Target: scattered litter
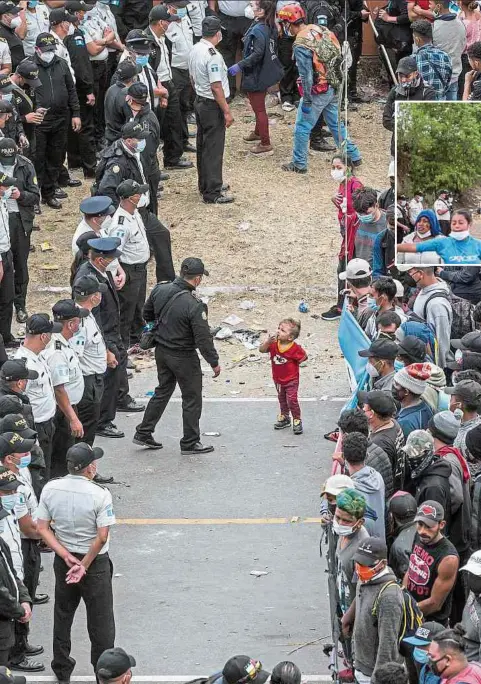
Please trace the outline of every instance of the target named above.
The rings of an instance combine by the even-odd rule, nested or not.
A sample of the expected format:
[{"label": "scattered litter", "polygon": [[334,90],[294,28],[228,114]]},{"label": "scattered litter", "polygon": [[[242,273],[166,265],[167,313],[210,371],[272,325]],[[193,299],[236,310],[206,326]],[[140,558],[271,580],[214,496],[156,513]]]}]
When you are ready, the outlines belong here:
[{"label": "scattered litter", "polygon": [[124,576],[120,573],[116,573],[115,572],[114,577],[121,577]]},{"label": "scattered litter", "polygon": [[215,338],[220,340],[224,340],[229,338],[232,337],[232,330],[228,327],[221,327],[217,332],[215,335]]},{"label": "scattered litter", "polygon": [[243,354],[243,355],[236,357],[233,358],[232,361],[233,364],[239,363],[247,359],[249,355],[247,354]]},{"label": "scattered litter", "polygon": [[48,241],[47,241],[40,243],[40,248],[42,252],[51,251],[52,251],[53,248],[52,247]]},{"label": "scattered litter", "polygon": [[250,229],[252,224],[251,223],[250,221],[242,221],[237,226],[240,231],[246,231]]},{"label": "scattered litter", "polygon": [[247,349],[252,350],[258,348],[260,344],[260,332],[247,329],[241,329],[243,330],[238,330],[233,333],[233,336],[243,344]]},{"label": "scattered litter", "polygon": [[219,432],[210,431],[208,432],[204,432],[203,435],[206,436],[218,437],[222,434]]},{"label": "scattered litter", "polygon": [[298,516],[293,516],[290,521],[292,523],[296,523],[300,521],[300,517]]},{"label": "scattered litter", "polygon": [[300,445],[286,444],[281,445],[285,448],[296,448]]},{"label": "scattered litter", "polygon": [[251,356],[253,355],[249,356],[247,360],[250,362],[259,362],[262,360],[260,356]]},{"label": "scattered litter", "polygon": [[217,333],[221,330],[221,326],[216,326],[214,327],[210,327],[210,332],[213,337],[215,337]]},{"label": "scattered litter", "polygon": [[221,322],[234,327],[239,325],[239,324],[243,322],[243,319],[234,314],[232,314],[228,316]]},{"label": "scattered litter", "polygon": [[328,399],[328,395],[324,395],[320,397],[320,401],[327,401]]},{"label": "scattered litter", "polygon": [[316,320],[320,318],[320,315],[316,314],[311,314],[311,318],[316,319]]},{"label": "scattered litter", "polygon": [[255,302],[250,300],[244,300],[239,304],[239,308],[245,310],[251,310],[255,308]]},{"label": "scattered litter", "polygon": [[46,264],[40,266],[41,270],[52,271],[58,270],[59,268],[59,266],[54,264]]},{"label": "scattered litter", "polygon": [[257,578],[269,574],[267,571],[256,570],[252,570],[250,573],[250,575],[257,577]]},{"label": "scattered litter", "polygon": [[145,393],[145,396],[151,397],[154,396],[154,391],[149,391]]},{"label": "scattered litter", "polygon": [[302,299],[298,307],[299,312],[304,313],[308,313],[309,309],[309,307],[308,303],[303,300]]},{"label": "scattered litter", "polygon": [[240,393],[240,391],[231,391],[230,394],[235,395],[241,394]]}]

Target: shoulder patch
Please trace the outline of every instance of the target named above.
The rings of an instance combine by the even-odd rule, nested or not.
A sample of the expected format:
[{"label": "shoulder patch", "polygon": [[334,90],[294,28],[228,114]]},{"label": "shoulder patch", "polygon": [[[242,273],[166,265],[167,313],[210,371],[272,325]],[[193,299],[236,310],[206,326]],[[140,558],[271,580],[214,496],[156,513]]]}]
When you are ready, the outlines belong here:
[{"label": "shoulder patch", "polygon": [[118,220],[118,224],[121,225],[123,225],[125,220],[125,217],[123,216],[119,216]]},{"label": "shoulder patch", "polygon": [[112,167],[112,171],[115,173],[119,173],[120,172],[120,168],[119,165],[115,165]]},{"label": "shoulder patch", "polygon": [[212,47],[208,49],[209,54],[213,56],[216,55],[216,51],[214,47]]},{"label": "shoulder patch", "polygon": [[56,340],[58,341],[55,341],[55,348],[56,350],[60,350],[62,349],[62,345],[60,341]]},{"label": "shoulder patch", "polygon": [[207,315],[205,311],[203,311],[201,315],[202,315],[203,320],[207,321]]},{"label": "shoulder patch", "polygon": [[0,36],[0,41],[1,43],[5,43],[7,42],[5,38],[1,37]]}]

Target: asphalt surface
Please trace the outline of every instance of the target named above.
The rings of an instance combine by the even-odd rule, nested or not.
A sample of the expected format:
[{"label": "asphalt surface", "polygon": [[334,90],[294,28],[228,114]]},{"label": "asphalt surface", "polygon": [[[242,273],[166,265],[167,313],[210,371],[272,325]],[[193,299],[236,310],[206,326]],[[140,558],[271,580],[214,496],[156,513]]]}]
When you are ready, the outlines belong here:
[{"label": "asphalt surface", "polygon": [[[130,442],[140,414],[118,414],[117,424],[127,433],[124,440],[97,440],[106,451],[98,470],[115,476],[116,484],[110,485],[118,524],[112,531],[110,553],[114,566],[114,595],[117,632],[116,643],[135,656],[138,663],[134,673],[161,682],[180,675],[199,676],[216,672],[230,656],[241,652],[260,659],[268,670],[285,658],[294,660],[306,675],[328,674],[328,660],[322,653],[322,645],[330,639],[324,563],[319,556],[320,525],[311,519],[319,516],[319,486],[329,474],[332,446],[321,437],[334,426],[342,403],[327,401],[303,402],[304,435],[295,437],[290,430],[276,432],[271,428],[277,412],[276,402],[220,400],[204,404],[202,430],[222,433],[217,437],[202,437],[205,443],[214,443],[216,452],[199,457],[180,456],[181,404],[170,404],[156,434],[165,447],[157,453],[137,447]],[[50,672],[53,601],[52,554],[44,554],[40,591],[51,594],[51,603],[35,608],[30,642],[43,644],[46,651],[41,658],[48,668],[40,677],[29,677],[29,682],[46,682]],[[73,675],[92,676],[84,608],[80,608],[74,621],[72,656],[78,661]],[[142,379],[136,379],[137,395],[144,395],[153,375],[142,373]],[[322,637],[327,638],[288,655],[291,650]],[[254,569],[268,574],[257,577],[250,574]]]}]

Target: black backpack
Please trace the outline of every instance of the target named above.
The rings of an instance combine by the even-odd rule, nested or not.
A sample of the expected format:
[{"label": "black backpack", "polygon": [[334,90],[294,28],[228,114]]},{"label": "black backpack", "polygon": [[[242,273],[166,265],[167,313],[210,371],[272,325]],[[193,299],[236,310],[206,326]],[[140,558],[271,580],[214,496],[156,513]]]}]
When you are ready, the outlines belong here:
[{"label": "black backpack", "polygon": [[423,624],[424,620],[423,615],[416,601],[405,587],[400,586],[396,581],[392,580],[383,584],[374,602],[372,610],[372,616],[376,619],[379,602],[385,590],[391,586],[395,586],[401,591],[403,600],[402,615],[401,624],[398,637],[398,644],[401,645],[403,639],[414,636],[417,629]]},{"label": "black backpack", "polygon": [[447,299],[451,304],[453,316],[452,321],[450,339],[460,339],[468,333],[476,330],[473,314],[475,306],[467,300],[457,296],[450,292],[443,292],[439,291],[432,294],[425,302],[423,312],[424,321],[426,321],[427,309],[428,304],[432,299],[441,297]]},{"label": "black backpack", "polygon": [[345,35],[345,23],[342,9],[340,5],[334,1],[329,3],[327,0],[303,0],[301,3],[306,13],[307,23],[325,27],[334,33],[342,45]]}]

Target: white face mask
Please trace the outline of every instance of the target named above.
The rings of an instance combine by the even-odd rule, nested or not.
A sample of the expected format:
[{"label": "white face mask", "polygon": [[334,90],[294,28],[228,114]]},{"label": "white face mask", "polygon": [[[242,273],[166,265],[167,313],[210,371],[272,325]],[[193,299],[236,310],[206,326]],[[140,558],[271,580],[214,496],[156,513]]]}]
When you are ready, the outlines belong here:
[{"label": "white face mask", "polygon": [[332,527],[334,532],[340,537],[349,536],[353,534],[353,526],[348,526],[339,524],[335,518],[333,520]]},{"label": "white face mask", "polygon": [[366,370],[369,376],[374,379],[375,378],[379,377],[379,372],[372,363],[368,361],[366,365]]},{"label": "white face mask", "polygon": [[420,231],[416,230],[415,232],[417,236],[423,239],[424,238],[426,238],[432,235],[431,229],[426,232],[422,233]]},{"label": "white face mask", "polygon": [[18,16],[17,16],[13,18],[10,24],[10,27],[13,29],[19,28],[21,26],[22,22],[21,18]]},{"label": "white face mask", "polygon": [[251,20],[253,20],[255,17],[254,11],[253,7],[249,4],[245,9],[244,13],[245,17]]},{"label": "white face mask", "polygon": [[55,54],[52,50],[51,52],[41,53],[39,55],[40,58],[44,63],[49,64],[54,60]]},{"label": "white face mask", "polygon": [[140,208],[146,207],[148,204],[148,200],[146,195],[144,194],[142,194],[138,203],[137,207]]},{"label": "white face mask", "polygon": [[67,35],[73,35],[75,28],[72,23],[69,23],[69,26]]},{"label": "white face mask", "polygon": [[345,173],[343,170],[339,169],[332,169],[330,173],[333,180],[340,182],[345,179]]},{"label": "white face mask", "polygon": [[470,233],[469,229],[465,231],[456,232],[452,231],[451,234],[452,238],[459,241],[463,240],[469,237]]}]

